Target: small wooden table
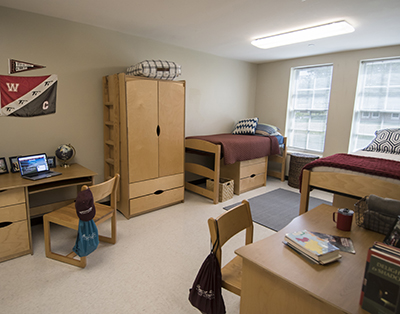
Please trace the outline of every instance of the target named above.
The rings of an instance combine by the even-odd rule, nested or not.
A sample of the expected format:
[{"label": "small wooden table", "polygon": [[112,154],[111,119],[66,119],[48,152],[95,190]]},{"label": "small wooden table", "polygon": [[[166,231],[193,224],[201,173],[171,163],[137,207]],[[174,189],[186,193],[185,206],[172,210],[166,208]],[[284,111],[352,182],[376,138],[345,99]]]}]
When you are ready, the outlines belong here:
[{"label": "small wooden table", "polygon": [[[33,254],[31,228],[30,220],[32,216],[38,216],[71,203],[73,199],[56,200],[43,192],[58,190],[62,188],[75,187],[78,191],[82,185],[92,185],[94,181],[94,177],[96,173],[78,164],[73,164],[66,168],[58,167],[53,170],[63,173],[57,176],[40,180],[34,181],[22,178],[19,173],[10,173],[1,175],[0,182],[0,262],[27,254]],[[32,204],[31,198],[36,195],[40,195],[41,204]]]},{"label": "small wooden table", "polygon": [[[239,248],[236,253],[243,258],[243,269],[240,313],[247,314],[284,313],[309,314],[366,313],[359,304],[361,290],[368,248],[372,246],[375,241],[383,241],[385,235],[366,230],[356,225],[354,219],[351,233],[338,230],[332,220],[332,213],[338,209],[328,205],[321,205],[296,218],[284,228],[275,234],[253,244]],[[339,261],[324,266],[310,263],[287,247],[282,242],[286,233],[298,231],[304,229],[339,236],[350,237],[354,243],[356,254],[341,252],[342,257]]]}]

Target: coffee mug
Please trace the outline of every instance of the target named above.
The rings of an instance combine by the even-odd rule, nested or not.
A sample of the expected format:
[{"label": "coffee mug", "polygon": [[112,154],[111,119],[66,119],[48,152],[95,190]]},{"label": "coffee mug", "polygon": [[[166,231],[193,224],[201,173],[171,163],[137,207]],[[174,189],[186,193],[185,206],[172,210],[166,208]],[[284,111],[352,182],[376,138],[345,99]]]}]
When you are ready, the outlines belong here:
[{"label": "coffee mug", "polygon": [[[346,208],[341,208],[337,210],[339,211],[333,213],[333,221],[337,223],[336,224],[338,229],[344,231],[349,231],[351,230],[352,220],[354,212],[355,211],[350,210]],[[337,219],[335,219],[335,214],[337,214]]]}]

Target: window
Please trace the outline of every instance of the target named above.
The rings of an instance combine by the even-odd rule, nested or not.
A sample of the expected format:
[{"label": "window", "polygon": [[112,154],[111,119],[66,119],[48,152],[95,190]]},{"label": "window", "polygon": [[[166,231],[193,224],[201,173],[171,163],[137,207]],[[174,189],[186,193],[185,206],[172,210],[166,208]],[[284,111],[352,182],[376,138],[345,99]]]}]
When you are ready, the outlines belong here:
[{"label": "window", "polygon": [[286,128],[286,133],[288,140],[288,147],[295,150],[318,152],[323,152],[324,148],[326,128],[328,114],[333,66],[325,65],[323,66],[318,66],[295,68],[292,69],[289,95]]},{"label": "window", "polygon": [[351,135],[349,147],[349,152],[351,152],[364,148],[374,139],[376,130],[387,128],[399,128],[400,100],[400,58],[392,58],[383,60],[363,61],[361,62],[354,109]]}]

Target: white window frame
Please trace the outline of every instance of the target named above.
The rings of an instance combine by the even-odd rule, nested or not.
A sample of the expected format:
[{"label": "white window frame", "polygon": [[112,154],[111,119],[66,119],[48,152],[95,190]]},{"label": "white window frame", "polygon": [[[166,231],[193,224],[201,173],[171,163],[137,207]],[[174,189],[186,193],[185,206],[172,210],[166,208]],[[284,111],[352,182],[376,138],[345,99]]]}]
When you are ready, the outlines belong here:
[{"label": "white window frame", "polygon": [[[285,134],[288,139],[288,151],[311,153],[319,155],[323,155],[322,154],[324,150],[326,133],[326,128],[328,116],[333,74],[333,63],[328,64],[312,65],[307,66],[295,67],[291,68],[291,72],[289,90],[287,109],[286,123]],[[329,91],[327,108],[322,110],[320,109],[313,108],[315,91],[319,90],[314,85],[313,92],[313,98],[312,103],[310,108],[306,109],[302,109],[298,110],[294,108],[295,104],[294,97],[298,87],[294,85],[298,83],[295,77],[296,73],[295,72],[299,70],[318,68],[323,67],[331,67],[331,72],[329,86]],[[323,141],[321,150],[309,149],[310,136],[315,130],[310,129],[310,122],[306,130],[307,134],[307,139],[306,148],[302,148],[296,147],[293,142],[294,134],[295,130],[292,124],[294,123],[293,116],[293,112],[302,112],[310,111],[310,116],[312,112],[317,112],[326,111],[326,122],[323,131],[319,130],[317,132],[319,133],[323,132]]]},{"label": "white window frame", "polygon": [[[364,60],[360,61],[356,94],[353,112],[353,116],[348,151],[350,153],[363,148],[367,145],[367,142],[373,141],[376,129],[393,128],[385,122],[383,115],[386,114],[386,115],[390,114],[390,120],[398,120],[400,109],[400,103],[395,109],[387,107],[389,96],[388,97],[390,88],[400,88],[400,85],[390,85],[390,77],[392,74],[391,67],[388,73],[388,79],[385,84],[373,86],[366,86],[367,76],[366,72],[367,70],[367,65],[380,62],[385,63],[400,63],[400,57],[393,57],[389,58],[385,58]],[[363,107],[363,102],[368,100],[367,96],[364,96],[366,91],[373,89],[374,88],[386,89],[386,95],[384,98],[384,102],[382,105],[382,109],[370,109]],[[365,119],[376,120],[381,119],[377,128],[366,133],[362,133],[362,124],[361,118]],[[363,138],[364,144],[360,144]]]}]

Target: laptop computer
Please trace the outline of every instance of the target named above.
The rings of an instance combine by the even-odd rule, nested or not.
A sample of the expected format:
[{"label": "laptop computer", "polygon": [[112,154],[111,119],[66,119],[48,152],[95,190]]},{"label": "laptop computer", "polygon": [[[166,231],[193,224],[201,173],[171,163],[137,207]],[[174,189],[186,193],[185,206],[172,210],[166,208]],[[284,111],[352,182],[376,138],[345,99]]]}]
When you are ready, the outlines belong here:
[{"label": "laptop computer", "polygon": [[58,175],[62,173],[49,170],[49,164],[48,166],[47,156],[44,152],[40,154],[25,156],[18,157],[18,162],[21,175],[23,178],[31,180],[37,180],[47,178]]}]

